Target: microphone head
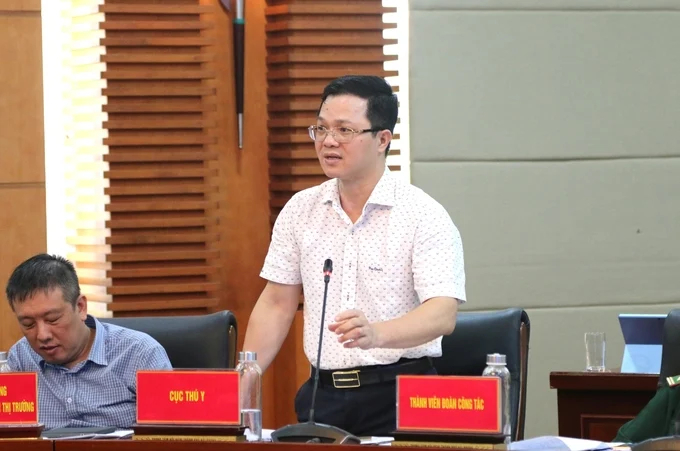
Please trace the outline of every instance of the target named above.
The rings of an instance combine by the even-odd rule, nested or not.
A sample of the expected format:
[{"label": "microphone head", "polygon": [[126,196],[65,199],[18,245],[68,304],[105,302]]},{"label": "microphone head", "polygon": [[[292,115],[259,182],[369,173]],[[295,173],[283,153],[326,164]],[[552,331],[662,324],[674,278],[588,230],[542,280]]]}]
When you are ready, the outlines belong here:
[{"label": "microphone head", "polygon": [[329,277],[332,273],[332,260],[330,259],[326,259],[324,263],[323,271],[324,275],[329,275]]}]

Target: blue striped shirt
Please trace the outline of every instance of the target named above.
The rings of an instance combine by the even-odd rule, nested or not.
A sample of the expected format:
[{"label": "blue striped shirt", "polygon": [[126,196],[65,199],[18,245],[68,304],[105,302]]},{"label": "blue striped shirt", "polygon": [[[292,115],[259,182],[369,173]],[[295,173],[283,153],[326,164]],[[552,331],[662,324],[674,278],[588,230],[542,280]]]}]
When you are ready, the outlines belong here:
[{"label": "blue striped shirt", "polygon": [[72,368],[47,363],[32,349],[25,337],[20,340],[9,350],[8,364],[13,371],[37,372],[38,376],[38,407],[39,421],[45,425],[45,429],[64,427],[115,426],[119,428],[129,428],[136,420],[136,371],[142,369],[171,369],[171,364],[163,347],[147,334],[110,324],[103,324],[88,314],[85,324],[97,331],[87,360],[80,362]]}]

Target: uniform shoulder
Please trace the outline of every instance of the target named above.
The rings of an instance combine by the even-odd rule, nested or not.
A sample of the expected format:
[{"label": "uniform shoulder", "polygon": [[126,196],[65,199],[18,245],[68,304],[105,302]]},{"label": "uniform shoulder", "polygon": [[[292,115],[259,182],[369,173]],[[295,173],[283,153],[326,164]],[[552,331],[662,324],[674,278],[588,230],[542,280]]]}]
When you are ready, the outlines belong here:
[{"label": "uniform shoulder", "polygon": [[680,385],[680,375],[676,375],[674,376],[670,376],[666,378],[667,385],[671,388],[676,387]]}]

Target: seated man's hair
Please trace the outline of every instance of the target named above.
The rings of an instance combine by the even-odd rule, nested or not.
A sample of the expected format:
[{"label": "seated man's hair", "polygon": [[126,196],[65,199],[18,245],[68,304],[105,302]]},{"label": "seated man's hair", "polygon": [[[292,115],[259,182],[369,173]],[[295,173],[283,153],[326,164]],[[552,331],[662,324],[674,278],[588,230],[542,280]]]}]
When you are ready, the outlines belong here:
[{"label": "seated man's hair", "polygon": [[41,291],[46,294],[57,288],[61,289],[64,300],[75,306],[77,300],[80,296],[80,290],[78,278],[73,264],[68,260],[60,256],[45,254],[38,254],[21,263],[13,272],[8,281],[6,289],[6,295],[12,309],[16,303],[21,303]]}]

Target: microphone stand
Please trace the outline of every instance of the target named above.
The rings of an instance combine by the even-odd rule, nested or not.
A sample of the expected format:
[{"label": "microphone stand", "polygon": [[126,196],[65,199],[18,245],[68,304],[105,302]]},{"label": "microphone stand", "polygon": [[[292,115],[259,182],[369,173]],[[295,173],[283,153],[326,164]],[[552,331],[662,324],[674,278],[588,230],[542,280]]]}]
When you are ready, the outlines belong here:
[{"label": "microphone stand", "polygon": [[332,261],[328,258],[324,264],[324,290],[321,321],[316,363],[317,362],[314,378],[309,418],[307,422],[290,425],[287,425],[271,433],[272,442],[320,443],[351,444],[360,444],[360,439],[346,431],[334,426],[321,423],[314,422],[315,406],[316,396],[318,388],[320,365],[326,308],[328,286],[332,269]]}]

